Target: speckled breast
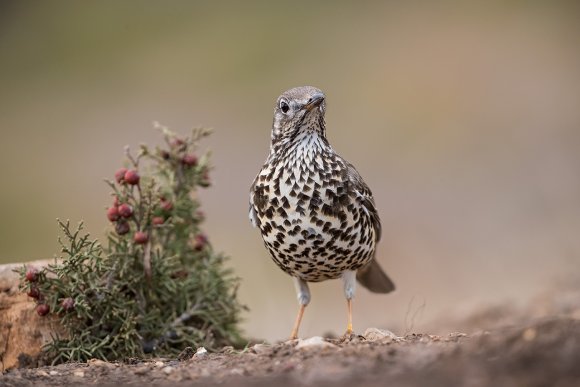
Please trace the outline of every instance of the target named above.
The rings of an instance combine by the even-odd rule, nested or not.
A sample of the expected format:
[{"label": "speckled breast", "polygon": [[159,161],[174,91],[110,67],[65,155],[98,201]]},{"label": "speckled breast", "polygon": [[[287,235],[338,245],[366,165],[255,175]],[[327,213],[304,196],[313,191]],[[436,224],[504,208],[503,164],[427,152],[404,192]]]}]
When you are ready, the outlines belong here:
[{"label": "speckled breast", "polygon": [[277,265],[290,275],[312,282],[338,278],[344,270],[355,270],[363,266],[373,257],[375,248],[375,232],[368,214],[360,203],[348,180],[347,169],[342,159],[336,157],[333,151],[319,147],[315,146],[294,149],[275,163],[266,164],[258,176],[254,190],[254,205],[264,243]]}]

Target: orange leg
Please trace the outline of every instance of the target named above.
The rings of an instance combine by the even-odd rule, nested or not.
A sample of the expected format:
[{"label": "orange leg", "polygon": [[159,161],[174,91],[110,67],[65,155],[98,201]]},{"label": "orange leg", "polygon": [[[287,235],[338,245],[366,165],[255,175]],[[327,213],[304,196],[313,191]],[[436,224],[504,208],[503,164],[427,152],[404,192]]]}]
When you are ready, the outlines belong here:
[{"label": "orange leg", "polygon": [[298,336],[298,332],[304,313],[306,306],[310,301],[310,293],[307,282],[297,277],[293,277],[295,287],[297,294],[298,302],[300,306],[293,329],[291,335],[290,339],[296,339]]},{"label": "orange leg", "polygon": [[342,277],[344,284],[344,289],[345,297],[347,301],[348,315],[347,328],[345,336],[349,336],[353,334],[352,315],[352,299],[354,298],[356,286],[356,271],[348,270],[343,273]]},{"label": "orange leg", "polygon": [[352,301],[351,299],[347,299],[348,315],[348,319],[347,326],[346,335],[350,335],[353,333],[352,318]]},{"label": "orange leg", "polygon": [[296,319],[290,338],[291,340],[296,339],[297,339],[298,335],[298,332],[301,321],[303,317],[306,305],[302,304],[301,303]]}]

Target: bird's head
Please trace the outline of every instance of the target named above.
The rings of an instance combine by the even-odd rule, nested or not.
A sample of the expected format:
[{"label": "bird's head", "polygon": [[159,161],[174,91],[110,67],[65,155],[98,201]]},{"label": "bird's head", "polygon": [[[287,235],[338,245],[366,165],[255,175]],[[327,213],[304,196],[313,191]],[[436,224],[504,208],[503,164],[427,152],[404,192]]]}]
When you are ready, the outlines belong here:
[{"label": "bird's head", "polygon": [[324,137],[325,133],[324,116],[326,107],[324,94],[320,89],[310,86],[303,86],[287,90],[278,97],[274,111],[274,115],[272,133],[272,144],[284,138],[289,138],[293,137],[301,131],[314,131]]}]

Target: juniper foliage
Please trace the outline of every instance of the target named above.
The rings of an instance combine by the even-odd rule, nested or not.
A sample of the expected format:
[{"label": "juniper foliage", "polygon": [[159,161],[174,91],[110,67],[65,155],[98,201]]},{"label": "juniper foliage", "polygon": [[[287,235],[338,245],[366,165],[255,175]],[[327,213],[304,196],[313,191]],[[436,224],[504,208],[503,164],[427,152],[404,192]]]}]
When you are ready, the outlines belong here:
[{"label": "juniper foliage", "polygon": [[[112,190],[114,203],[107,213],[114,226],[107,234],[107,244],[101,244],[84,233],[82,223],[73,228],[69,222],[57,221],[65,238],[59,239],[63,255],[52,264],[40,269],[20,267],[21,288],[34,298],[37,304],[50,311],[46,318],[53,318],[57,323],[52,340],[43,348],[45,355],[55,363],[66,361],[84,361],[88,359],[119,360],[153,354],[158,356],[175,355],[188,346],[203,346],[211,350],[226,345],[242,345],[243,341],[238,326],[243,307],[237,299],[236,292],[240,280],[225,266],[226,256],[215,251],[200,227],[204,217],[196,194],[198,187],[209,187],[209,155],[196,156],[198,141],[210,133],[205,129],[194,129],[190,137],[183,138],[161,126],[166,145],[152,150],[143,144],[135,157],[126,149],[129,172],[120,169],[114,181],[107,181]],[[33,277],[26,274],[34,269]]]}]

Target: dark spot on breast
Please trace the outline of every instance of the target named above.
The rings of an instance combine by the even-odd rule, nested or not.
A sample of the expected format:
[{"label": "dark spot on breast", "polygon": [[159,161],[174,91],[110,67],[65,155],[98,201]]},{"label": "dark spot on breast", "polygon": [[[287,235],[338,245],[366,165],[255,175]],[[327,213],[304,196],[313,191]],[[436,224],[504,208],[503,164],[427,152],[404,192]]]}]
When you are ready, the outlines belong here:
[{"label": "dark spot on breast", "polygon": [[273,214],[274,212],[272,207],[270,207],[265,211],[265,215],[268,219],[272,219],[273,218]]}]

